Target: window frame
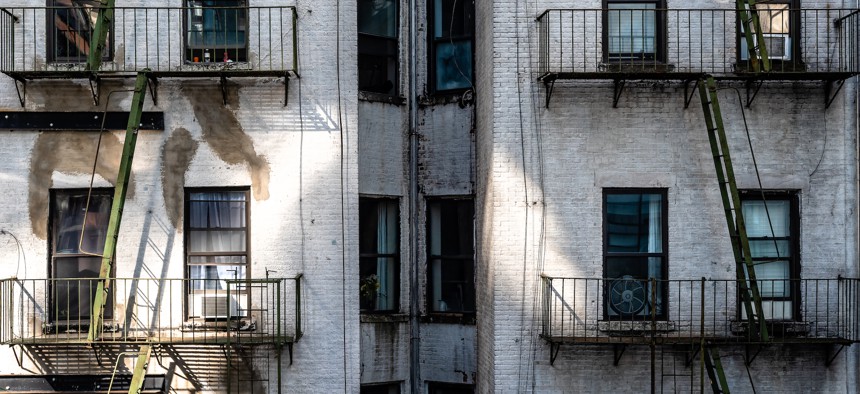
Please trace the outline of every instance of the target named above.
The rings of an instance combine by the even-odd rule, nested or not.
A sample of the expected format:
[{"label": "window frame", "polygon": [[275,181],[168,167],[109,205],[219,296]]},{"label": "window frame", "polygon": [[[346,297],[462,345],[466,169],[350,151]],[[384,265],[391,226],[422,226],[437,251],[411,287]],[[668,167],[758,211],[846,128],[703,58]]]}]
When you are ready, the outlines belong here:
[{"label": "window frame", "polygon": [[[667,9],[667,0],[602,0],[602,48],[603,62],[608,63],[632,63],[637,64],[646,63],[665,64],[667,60],[667,23],[666,19]],[[655,52],[649,56],[648,55],[623,57],[610,53],[609,40],[609,8],[610,4],[655,4]]]},{"label": "window frame", "polygon": [[[800,192],[796,190],[739,190],[742,206],[745,201],[789,201],[789,246],[790,256],[786,259],[789,270],[789,277],[785,279],[789,281],[789,297],[761,297],[762,301],[792,302],[791,311],[792,315],[790,319],[766,319],[770,321],[802,321],[802,312],[801,303],[803,302],[801,288],[800,223]],[[778,240],[785,237],[748,237],[748,241],[765,240]],[[774,261],[772,257],[751,257],[753,264],[764,261]],[[738,319],[741,319],[742,310],[740,293],[738,293]],[[749,223],[748,218],[744,216],[745,223]]]},{"label": "window frame", "polygon": [[[58,0],[46,0],[46,11],[45,15],[46,23],[46,62],[56,64],[82,64],[87,63],[88,59],[89,53],[83,54],[76,56],[58,56],[59,49],[56,37],[58,33],[58,27],[53,17],[57,14],[60,9],[80,10],[85,13],[85,6],[91,7],[97,15],[99,7],[98,1],[94,0],[69,0],[70,2],[91,3],[93,4],[73,4],[66,6],[56,4]],[[112,61],[114,54],[114,24],[110,24],[105,51],[102,55],[102,61]],[[90,37],[86,41],[88,45],[92,43],[92,35],[95,31],[95,23],[90,28],[89,33]]]},{"label": "window frame", "polygon": [[[61,218],[55,216],[57,208],[56,203],[58,196],[62,194],[68,197],[86,195],[90,189],[76,188],[50,189],[48,224],[49,231],[48,252],[48,265],[47,270],[48,274],[49,310],[48,322],[59,325],[66,324],[85,326],[90,326],[90,314],[85,315],[79,314],[80,319],[72,319],[68,317],[64,319],[59,318],[59,312],[57,288],[60,284],[58,279],[74,279],[72,278],[61,278],[56,275],[57,260],[64,258],[88,258],[98,259],[100,268],[102,257],[93,254],[103,254],[104,250],[96,251],[86,251],[95,253],[89,254],[80,252],[76,253],[62,253],[57,251],[58,227]],[[109,290],[102,318],[106,321],[114,320],[115,293]],[[91,188],[91,195],[100,195],[108,197],[112,208],[114,193],[114,188],[109,187],[105,188]],[[111,278],[115,277],[116,260],[111,267]],[[90,282],[92,286],[97,286],[98,274]],[[78,299],[78,308],[83,300]],[[109,226],[109,216],[105,227]],[[97,289],[93,288],[90,290],[94,293]],[[85,277],[73,277],[77,278],[87,278]],[[89,213],[89,206],[86,212]],[[105,238],[108,232],[105,231]]]},{"label": "window frame", "polygon": [[[392,204],[396,207],[395,218],[396,244],[394,247],[394,253],[379,253],[378,249],[374,252],[362,251],[363,244],[359,241],[359,291],[359,304],[361,305],[363,296],[361,293],[361,284],[364,279],[361,275],[363,268],[365,259],[380,258],[387,258],[393,260],[393,269],[394,273],[390,284],[394,299],[392,300],[393,308],[389,309],[376,309],[375,305],[371,309],[359,307],[362,314],[391,314],[400,312],[400,293],[401,265],[400,250],[401,246],[400,239],[401,235],[400,224],[401,217],[400,212],[400,200],[395,197],[365,197],[363,196],[359,198],[359,237],[361,238],[365,229],[362,223],[361,219],[365,214],[361,212],[363,205],[374,203],[375,212],[377,212],[382,203],[387,203]],[[374,265],[376,269],[374,271],[378,270],[378,260]],[[376,295],[383,290],[381,284]],[[378,229],[378,224],[373,228]]]},{"label": "window frame", "polygon": [[[208,317],[200,314],[192,315],[192,309],[189,303],[198,295],[219,295],[220,289],[207,289],[199,290],[193,289],[191,270],[191,266],[218,266],[222,264],[189,264],[190,257],[203,256],[245,256],[244,266],[245,272],[245,277],[236,279],[244,279],[249,286],[252,278],[251,265],[252,254],[251,247],[251,196],[249,187],[189,187],[184,189],[183,240],[183,268],[184,278],[183,282],[184,292],[183,313],[185,320],[200,319],[207,321],[220,320],[224,319]],[[190,252],[191,232],[195,229],[190,226],[191,216],[191,195],[195,193],[220,193],[234,192],[243,192],[245,196],[245,228],[245,249],[244,253],[234,251],[228,252]],[[249,310],[250,297],[246,297],[245,311]],[[232,318],[244,318],[248,316],[237,315]],[[229,266],[237,266],[241,264],[223,264]]]},{"label": "window frame", "polygon": [[[801,42],[802,38],[801,13],[801,5],[800,0],[773,0],[757,5],[767,5],[784,4],[788,5],[789,21],[790,57],[787,59],[775,59],[770,56],[771,52],[768,49],[769,59],[773,65],[775,61],[777,65],[794,63],[797,64],[802,63]],[[739,12],[736,18],[736,33],[737,37],[736,54],[738,63],[746,63],[750,62],[749,53],[743,49],[746,45],[745,37],[742,28],[742,24]]]},{"label": "window frame", "polygon": [[[467,34],[460,36],[454,36],[444,35],[437,38],[435,28],[435,7],[437,2],[442,0],[429,0],[427,3],[427,23],[428,29],[427,40],[427,50],[428,88],[431,93],[438,94],[456,94],[468,91],[474,88],[475,80],[475,13],[474,0],[459,0],[460,11],[468,15],[463,19],[471,21]],[[437,57],[438,51],[437,46],[446,43],[467,42],[468,40],[470,48],[470,77],[468,80],[468,86],[447,89],[443,89],[437,86]]]},{"label": "window frame", "polygon": [[[388,0],[394,9],[393,14],[394,36],[388,36],[369,33],[361,31],[361,4],[358,5],[358,26],[357,39],[358,73],[359,91],[364,93],[377,94],[397,97],[400,93],[400,16],[400,3],[395,0]],[[393,70],[389,80],[393,84],[389,91],[383,92],[371,89],[364,89],[362,85],[362,65],[364,64],[363,59],[369,63],[367,57],[374,57],[385,58],[393,62]],[[373,54],[377,48],[383,48],[380,52],[384,54]],[[374,0],[359,0],[359,2],[371,2]],[[393,52],[389,53],[388,52],[393,46]]]},{"label": "window frame", "polygon": [[[662,284],[657,289],[663,293],[658,296],[662,307],[655,315],[657,320],[667,320],[671,300],[668,283],[669,275],[669,227],[668,188],[603,188],[602,193],[602,226],[603,248],[602,255],[603,277],[603,296],[602,311],[604,320],[651,320],[651,313],[643,314],[623,315],[619,313],[615,315],[609,314],[608,296],[610,289],[611,281],[619,278],[610,278],[607,272],[609,258],[620,257],[644,258],[653,257],[661,258],[660,274],[662,278],[656,280]],[[659,194],[661,198],[661,252],[657,253],[643,252],[609,252],[609,222],[607,196],[612,195],[642,195],[645,194]],[[647,282],[650,278],[636,280]],[[645,297],[651,297],[647,293]]]},{"label": "window frame", "polygon": [[[427,197],[426,202],[426,272],[426,285],[425,299],[427,311],[431,314],[471,316],[477,313],[477,299],[475,278],[476,272],[475,255],[476,251],[475,228],[475,202],[473,196],[458,196],[456,197]],[[472,216],[471,221],[471,247],[472,251],[470,255],[462,254],[455,255],[433,254],[431,250],[433,242],[432,237],[432,208],[433,204],[452,203],[450,202],[465,203],[470,204]],[[457,261],[462,262],[459,270],[462,276],[466,277],[470,267],[462,263],[471,264],[472,278],[467,278],[465,284],[471,285],[471,302],[474,306],[473,310],[462,309],[453,311],[449,306],[444,310],[437,310],[434,300],[434,279],[433,264],[434,260],[440,260],[440,277],[442,268],[441,261]],[[467,303],[465,298],[461,302],[465,307]],[[444,233],[444,229],[440,228],[440,233]]]},{"label": "window frame", "polygon": [[[247,63],[249,58],[250,26],[249,0],[183,0],[182,27],[182,60],[185,64],[206,63],[205,55],[207,51],[212,50],[208,64],[225,64],[223,53],[227,53],[230,62]],[[237,21],[242,23],[237,23],[235,33],[244,32],[244,41],[242,45],[222,44],[215,43],[211,45],[201,36],[203,43],[199,45],[191,45],[191,36],[194,32],[191,25],[192,11],[198,7],[201,11],[200,18],[204,18],[203,14],[206,9],[239,10],[244,11],[244,21]],[[242,3],[236,6],[210,6],[201,4],[209,1],[231,1]],[[201,35],[207,32],[201,25]],[[198,6],[191,3],[202,3]],[[225,35],[230,32],[224,31]],[[202,19],[201,24],[205,23]]]}]

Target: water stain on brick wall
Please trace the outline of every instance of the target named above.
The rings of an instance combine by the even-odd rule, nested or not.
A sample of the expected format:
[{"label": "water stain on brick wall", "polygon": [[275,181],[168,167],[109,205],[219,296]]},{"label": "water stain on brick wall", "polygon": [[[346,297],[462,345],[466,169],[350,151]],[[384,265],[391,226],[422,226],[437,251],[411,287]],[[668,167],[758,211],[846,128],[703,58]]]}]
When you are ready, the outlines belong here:
[{"label": "water stain on brick wall", "polygon": [[[47,225],[49,198],[49,191],[53,185],[52,176],[54,171],[71,174],[91,174],[98,144],[99,133],[91,132],[51,132],[49,133],[40,133],[33,146],[30,159],[28,207],[33,234],[42,239],[47,239]],[[116,179],[123,147],[122,143],[114,133],[107,132],[102,135],[101,146],[95,172],[103,178],[113,183]],[[128,198],[134,197],[134,175],[132,174],[127,193]]]},{"label": "water stain on brick wall", "polygon": [[184,128],[176,128],[165,142],[162,148],[162,165],[161,174],[163,194],[167,215],[174,228],[181,230],[181,220],[183,216],[184,202],[183,197],[185,175],[199,146],[198,142],[193,139],[189,131]]},{"label": "water stain on brick wall", "polygon": [[[195,116],[200,124],[204,140],[218,157],[225,162],[233,165],[246,163],[251,176],[253,197],[257,200],[267,200],[269,196],[268,183],[269,185],[270,166],[265,156],[257,154],[252,140],[245,132],[233,111],[224,105],[220,88],[217,84],[207,85],[199,85],[185,84],[183,89],[192,105]],[[228,101],[231,105],[238,107],[238,89],[228,89],[229,94]]]}]

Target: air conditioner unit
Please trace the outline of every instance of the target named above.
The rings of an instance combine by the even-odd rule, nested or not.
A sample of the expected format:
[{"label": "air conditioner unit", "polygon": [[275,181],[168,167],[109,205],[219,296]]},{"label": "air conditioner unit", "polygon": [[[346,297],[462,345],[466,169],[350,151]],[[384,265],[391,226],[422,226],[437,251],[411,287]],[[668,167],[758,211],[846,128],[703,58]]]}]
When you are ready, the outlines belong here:
[{"label": "air conditioner unit", "polygon": [[230,318],[243,317],[240,313],[240,302],[243,302],[244,296],[228,296],[225,294],[203,294],[193,296],[194,304],[191,313],[192,317],[200,317],[210,319],[225,319]]},{"label": "air conditioner unit", "polygon": [[[787,34],[762,34],[767,52],[769,60],[791,60],[791,37]],[[740,40],[741,46],[741,60],[749,60],[749,52],[746,40],[743,36]],[[758,46],[758,37],[754,34],[753,40]]]}]

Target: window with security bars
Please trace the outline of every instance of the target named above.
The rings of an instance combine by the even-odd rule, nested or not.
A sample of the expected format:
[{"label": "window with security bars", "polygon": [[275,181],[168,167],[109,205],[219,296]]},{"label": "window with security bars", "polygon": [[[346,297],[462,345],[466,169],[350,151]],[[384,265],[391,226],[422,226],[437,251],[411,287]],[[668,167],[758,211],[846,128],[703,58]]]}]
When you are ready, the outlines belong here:
[{"label": "window with security bars", "polygon": [[[91,49],[92,39],[95,28],[99,10],[102,5],[101,1],[91,0],[49,0],[47,6],[47,57],[49,62],[76,63],[83,63],[87,61]],[[108,33],[106,49],[103,53],[103,61],[112,59],[113,26]]]}]

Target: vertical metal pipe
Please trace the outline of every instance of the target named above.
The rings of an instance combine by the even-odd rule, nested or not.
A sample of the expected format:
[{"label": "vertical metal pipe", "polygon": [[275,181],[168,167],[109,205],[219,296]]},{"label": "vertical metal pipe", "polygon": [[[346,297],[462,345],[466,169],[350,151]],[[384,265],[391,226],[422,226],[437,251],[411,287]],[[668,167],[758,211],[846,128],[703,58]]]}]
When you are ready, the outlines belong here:
[{"label": "vertical metal pipe", "polygon": [[409,58],[407,62],[408,68],[409,146],[409,165],[408,219],[410,228],[409,235],[410,281],[409,291],[410,295],[409,315],[410,319],[410,379],[411,393],[416,394],[421,393],[420,370],[420,328],[419,324],[420,304],[420,298],[418,293],[419,263],[417,250],[418,218],[419,207],[418,198],[417,159],[418,161],[417,132],[418,117],[417,106],[417,77],[416,73],[417,65],[417,7],[416,0],[408,0],[408,8],[409,30],[408,34]]}]

